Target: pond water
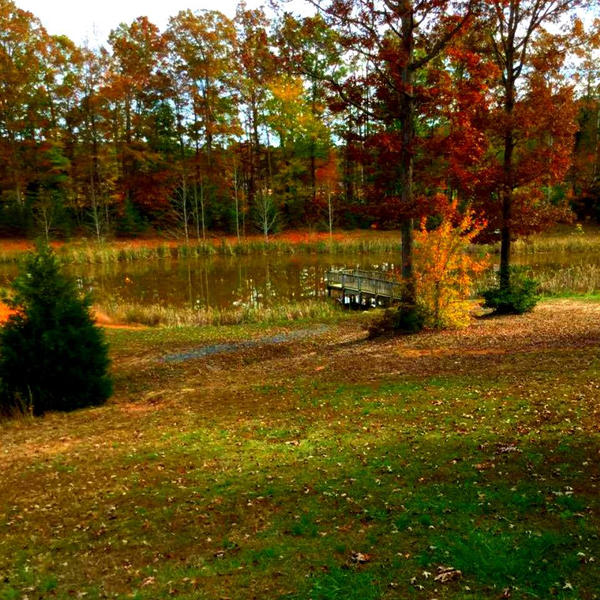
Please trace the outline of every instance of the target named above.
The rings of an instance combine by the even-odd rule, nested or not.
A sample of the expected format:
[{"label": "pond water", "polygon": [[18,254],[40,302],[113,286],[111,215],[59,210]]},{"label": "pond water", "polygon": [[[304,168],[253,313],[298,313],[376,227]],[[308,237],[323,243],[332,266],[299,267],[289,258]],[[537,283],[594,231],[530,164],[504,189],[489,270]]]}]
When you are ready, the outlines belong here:
[{"label": "pond water", "polygon": [[[96,302],[101,303],[110,299],[139,304],[158,304],[201,308],[206,307],[222,309],[239,306],[267,306],[277,303],[325,296],[324,275],[328,269],[353,268],[387,271],[398,266],[395,262],[399,257],[389,253],[375,254],[360,255],[313,255],[301,254],[280,256],[262,255],[235,257],[215,256],[201,259],[137,261],[102,265],[72,265],[67,270],[79,279],[81,286],[92,291]],[[600,266],[600,256],[582,254],[549,253],[517,256],[514,262],[530,266],[534,276],[575,266]],[[15,264],[0,265],[0,286],[6,287],[18,272]]]},{"label": "pond water", "polygon": [[[91,290],[95,301],[101,303],[110,299],[117,299],[127,303],[144,304],[159,304],[190,307],[224,309],[237,306],[267,306],[279,302],[294,301],[319,297],[325,295],[324,276],[328,269],[357,267],[375,270],[393,268],[389,255],[383,256],[367,255],[348,257],[298,254],[289,256],[270,256],[262,255],[235,257],[216,256],[194,259],[168,259],[112,263],[103,265],[69,265],[66,271],[78,279],[83,287]],[[0,265],[0,286],[7,287],[18,271],[15,264]]]}]

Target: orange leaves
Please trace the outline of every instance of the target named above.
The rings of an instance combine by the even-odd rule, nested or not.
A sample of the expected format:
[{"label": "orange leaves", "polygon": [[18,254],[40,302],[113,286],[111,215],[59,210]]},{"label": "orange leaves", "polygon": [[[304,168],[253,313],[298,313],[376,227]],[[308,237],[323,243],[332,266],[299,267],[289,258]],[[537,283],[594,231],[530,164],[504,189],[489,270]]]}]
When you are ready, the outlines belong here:
[{"label": "orange leaves", "polygon": [[418,297],[429,313],[429,321],[428,325],[436,329],[465,326],[469,320],[469,305],[467,301],[471,296],[474,276],[482,272],[488,265],[487,257],[480,258],[468,252],[471,243],[486,225],[485,221],[476,219],[474,212],[469,209],[463,214],[458,209],[458,200],[450,201],[444,198],[438,198],[442,211],[442,221],[436,229],[427,230],[425,218],[421,224],[421,229],[415,236],[416,245],[415,260],[416,283]]},{"label": "orange leaves", "polygon": [[509,184],[513,199],[513,216],[510,224],[515,234],[525,235],[542,230],[559,218],[564,219],[567,215],[566,206],[568,198],[552,194],[552,187],[561,185],[572,163],[577,105],[573,97],[573,90],[568,86],[550,81],[539,73],[530,76],[523,94],[518,98],[510,114],[499,108],[491,113],[487,130],[492,146],[502,147],[507,131],[511,132],[514,148],[508,176],[503,153],[488,156],[487,178],[483,179],[480,187],[481,207],[489,217],[491,231],[501,227],[501,219],[498,192]]},{"label": "orange leaves", "polygon": [[315,169],[315,182],[319,191],[328,194],[334,193],[340,182],[340,174],[338,160],[339,160],[335,149],[333,149],[328,152],[326,160]]},{"label": "orange leaves", "polygon": [[275,99],[283,103],[289,103],[298,102],[304,92],[303,83],[300,78],[292,78],[286,77],[284,78],[280,78],[276,80],[271,84],[270,89]]},{"label": "orange leaves", "polygon": [[421,107],[433,125],[431,133],[421,141],[421,151],[417,155],[416,177],[425,179],[429,188],[441,190],[450,189],[458,190],[462,198],[471,198],[482,177],[482,163],[489,148],[489,140],[485,130],[492,97],[490,90],[495,84],[499,75],[498,69],[487,56],[469,47],[466,40],[456,39],[446,50],[441,68],[430,68],[427,75],[430,87]]}]

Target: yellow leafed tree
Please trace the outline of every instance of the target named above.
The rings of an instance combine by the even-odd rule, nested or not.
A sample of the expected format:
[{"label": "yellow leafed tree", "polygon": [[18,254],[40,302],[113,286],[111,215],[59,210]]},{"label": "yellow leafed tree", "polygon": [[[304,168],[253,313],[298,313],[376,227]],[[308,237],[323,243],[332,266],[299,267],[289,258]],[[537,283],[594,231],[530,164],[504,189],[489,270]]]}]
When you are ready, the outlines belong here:
[{"label": "yellow leafed tree", "polygon": [[421,223],[420,230],[415,234],[416,247],[415,258],[417,295],[428,314],[426,325],[437,329],[467,326],[469,320],[470,309],[468,301],[472,293],[475,276],[487,268],[489,261],[487,256],[482,258],[469,251],[470,244],[486,225],[484,221],[477,218],[472,210],[459,211],[457,199],[450,202],[443,200],[442,222],[436,229],[427,230],[425,219]]}]

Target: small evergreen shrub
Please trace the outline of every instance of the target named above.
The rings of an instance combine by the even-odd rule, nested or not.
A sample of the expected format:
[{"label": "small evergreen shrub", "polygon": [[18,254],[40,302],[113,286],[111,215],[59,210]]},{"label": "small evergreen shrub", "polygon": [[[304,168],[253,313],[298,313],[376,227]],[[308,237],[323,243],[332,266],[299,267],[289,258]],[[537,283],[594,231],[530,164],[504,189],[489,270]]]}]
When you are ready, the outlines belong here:
[{"label": "small evergreen shrub", "polygon": [[523,314],[532,311],[540,299],[538,293],[539,286],[538,282],[526,276],[524,272],[520,269],[511,268],[510,277],[510,284],[508,288],[503,288],[499,286],[483,292],[484,304],[484,308],[492,308],[498,314]]},{"label": "small evergreen shrub", "polygon": [[79,293],[75,281],[61,273],[56,256],[47,245],[39,244],[36,252],[28,255],[22,271],[12,285],[13,297],[5,300],[15,312],[0,331],[0,411],[7,413],[21,411],[40,415],[50,410],[68,411],[105,402],[112,392],[112,383],[107,371],[109,364],[108,349],[101,330],[96,327],[90,314],[90,297]]}]

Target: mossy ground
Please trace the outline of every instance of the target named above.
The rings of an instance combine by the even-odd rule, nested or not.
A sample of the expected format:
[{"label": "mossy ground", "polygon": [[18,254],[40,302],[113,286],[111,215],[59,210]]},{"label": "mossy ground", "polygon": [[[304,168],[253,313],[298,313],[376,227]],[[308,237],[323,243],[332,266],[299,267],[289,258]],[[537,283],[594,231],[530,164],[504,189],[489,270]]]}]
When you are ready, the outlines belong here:
[{"label": "mossy ground", "polygon": [[[478,320],[467,330],[367,342],[360,317],[331,324],[311,337],[277,345],[262,345],[180,363],[162,362],[163,355],[212,343],[265,337],[282,329],[255,326],[109,331],[117,393],[105,407],[0,423],[0,598],[203,598],[316,600],[557,598],[589,600],[600,597],[600,303],[565,300],[544,302],[529,316]],[[436,582],[440,566],[457,568],[463,575]]]}]

